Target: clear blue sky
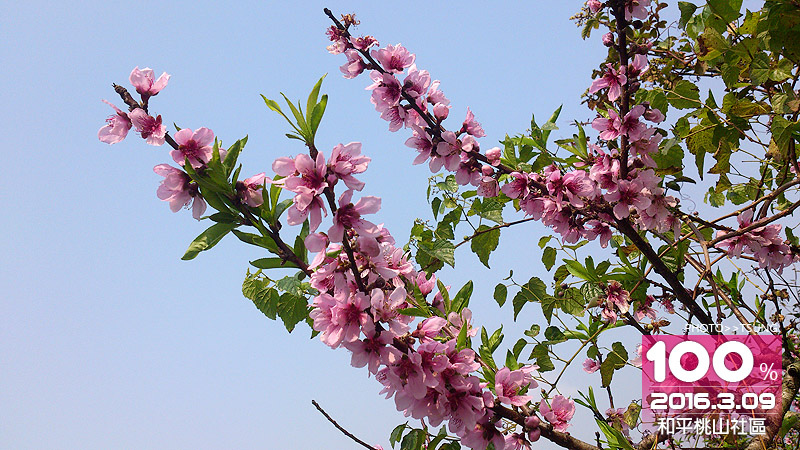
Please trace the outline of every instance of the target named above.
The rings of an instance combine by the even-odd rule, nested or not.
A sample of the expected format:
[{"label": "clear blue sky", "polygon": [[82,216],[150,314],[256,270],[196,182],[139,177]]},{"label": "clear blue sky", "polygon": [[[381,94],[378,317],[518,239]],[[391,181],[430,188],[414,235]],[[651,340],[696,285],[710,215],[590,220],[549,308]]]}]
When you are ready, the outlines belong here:
[{"label": "clear blue sky", "polygon": [[[209,127],[228,144],[249,133],[250,142],[241,159],[247,176],[269,169],[273,159],[302,151],[295,141],[284,139],[285,123],[266,108],[258,95],[304,97],[321,74],[330,73],[322,89],[331,96],[317,143],[325,150],[340,142],[360,141],[373,162],[363,178],[368,193],[384,198],[380,219],[403,241],[416,217],[430,218],[425,198],[427,168],[410,166],[415,153],[403,145],[407,133],[389,133],[369,102],[365,77],[345,81],[338,72],[344,58],[326,53],[324,5],[339,13],[355,11],[362,22],[359,32],[375,35],[382,44],[401,42],[417,55],[417,66],[429,70],[452,102],[454,123],[471,107],[487,133],[483,148],[529,127],[531,112],[543,119],[564,102],[560,133],[569,132],[568,122],[593,117],[578,101],[604,52],[598,38],[584,42],[569,19],[582,2],[402,2],[380,7],[377,2],[80,2],[6,2],[0,24],[0,118],[5,169],[0,179],[0,321],[0,448],[156,448],[160,449],[245,448],[344,449],[356,446],[333,429],[309,404],[315,398],[340,422],[364,440],[388,447],[388,434],[403,418],[364,371],[350,368],[348,351],[332,351],[309,336],[305,326],[288,336],[281,323],[267,321],[239,291],[248,261],[263,255],[230,238],[190,263],[179,259],[189,242],[208,224],[195,222],[187,211],[174,214],[154,195],[160,178],[151,167],[169,161],[166,148],[150,147],[134,135],[112,147],[98,142],[96,134],[111,110],[100,99],[120,104],[110,83],[126,84],[134,65],[172,73],[169,87],[151,101],[151,110],[185,128]],[[478,323],[493,329],[512,317],[508,309],[499,312],[490,297],[493,287],[513,266],[521,281],[541,272],[537,243],[542,227],[509,232],[487,271],[467,250],[459,251],[457,269],[444,271],[445,280],[458,287],[471,277],[478,281],[472,303]],[[584,387],[590,378],[567,378],[565,392]],[[524,321],[542,321],[532,307]],[[575,426],[574,433],[586,439],[594,438]]]}]

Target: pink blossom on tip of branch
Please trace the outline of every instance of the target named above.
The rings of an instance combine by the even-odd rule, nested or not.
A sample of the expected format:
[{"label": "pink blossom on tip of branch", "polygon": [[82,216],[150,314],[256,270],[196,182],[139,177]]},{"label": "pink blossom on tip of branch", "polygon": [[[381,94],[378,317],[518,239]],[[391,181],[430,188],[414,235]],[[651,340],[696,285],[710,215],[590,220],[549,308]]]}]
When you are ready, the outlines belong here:
[{"label": "pink blossom on tip of branch", "polygon": [[155,79],[153,70],[149,68],[145,68],[140,70],[137,65],[132,71],[129,78],[131,83],[136,89],[138,93],[145,97],[154,96],[158,94],[168,83],[170,75],[165,72],[156,80]]},{"label": "pink blossom on tip of branch", "polygon": [[109,144],[114,144],[124,139],[127,135],[132,125],[131,121],[127,114],[106,100],[101,100],[114,109],[115,113],[109,116],[106,120],[106,125],[100,128],[98,132],[98,139],[102,142]]},{"label": "pink blossom on tip of branch", "polygon": [[128,114],[133,125],[140,134],[146,141],[149,145],[160,146],[165,142],[166,128],[162,123],[161,115],[159,115],[155,118],[149,115],[142,108],[137,108]]},{"label": "pink blossom on tip of branch", "polygon": [[549,405],[542,399],[539,411],[549,423],[551,423],[556,431],[566,432],[567,427],[570,426],[569,422],[572,418],[575,412],[575,406],[574,401],[561,395],[555,395],[551,400]]},{"label": "pink blossom on tip of branch", "polygon": [[648,12],[646,8],[651,4],[651,0],[626,0],[625,13],[625,21],[631,21],[633,17],[643,20],[647,18]]},{"label": "pink blossom on tip of branch", "polygon": [[199,220],[207,207],[206,203],[200,195],[197,185],[191,181],[190,177],[182,171],[166,164],[161,164],[154,167],[154,172],[164,177],[157,190],[157,195],[159,199],[169,202],[170,208],[174,213],[184,207],[189,207],[191,203],[193,217]]},{"label": "pink blossom on tip of branch", "polygon": [[474,136],[478,138],[485,136],[485,133],[480,123],[476,121],[474,115],[468,107],[466,117],[463,123],[461,130],[465,132],[470,135]]},{"label": "pink blossom on tip of branch", "polygon": [[174,136],[175,142],[179,145],[179,149],[173,149],[170,153],[175,162],[183,166],[187,159],[193,168],[197,169],[203,166],[211,160],[213,151],[214,135],[213,131],[205,127],[201,127],[193,131],[187,128],[180,129]]},{"label": "pink blossom on tip of branch", "polygon": [[597,13],[602,7],[602,2],[598,0],[590,0],[586,3],[589,9],[592,13]]}]

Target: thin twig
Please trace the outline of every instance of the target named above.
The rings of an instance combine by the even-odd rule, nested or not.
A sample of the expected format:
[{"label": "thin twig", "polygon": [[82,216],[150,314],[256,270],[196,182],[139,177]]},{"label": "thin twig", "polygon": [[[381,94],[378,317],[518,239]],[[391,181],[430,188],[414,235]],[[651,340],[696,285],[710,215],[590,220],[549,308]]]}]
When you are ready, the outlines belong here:
[{"label": "thin twig", "polygon": [[373,450],[378,450],[377,448],[370,445],[360,439],[348,431],[340,425],[328,414],[323,409],[315,400],[311,400],[313,405],[331,424],[345,435],[357,443],[368,449]]}]

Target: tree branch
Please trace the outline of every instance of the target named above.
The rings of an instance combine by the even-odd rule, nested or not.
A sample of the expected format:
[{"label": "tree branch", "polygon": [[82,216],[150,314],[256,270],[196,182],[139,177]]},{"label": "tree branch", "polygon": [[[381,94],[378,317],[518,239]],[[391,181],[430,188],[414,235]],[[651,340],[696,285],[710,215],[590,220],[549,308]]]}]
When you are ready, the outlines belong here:
[{"label": "tree branch", "polygon": [[348,431],[336,422],[331,416],[326,413],[318,403],[314,400],[311,401],[313,405],[331,424],[345,435],[357,443],[366,448],[372,450],[378,450],[377,448],[370,445],[360,439]]}]

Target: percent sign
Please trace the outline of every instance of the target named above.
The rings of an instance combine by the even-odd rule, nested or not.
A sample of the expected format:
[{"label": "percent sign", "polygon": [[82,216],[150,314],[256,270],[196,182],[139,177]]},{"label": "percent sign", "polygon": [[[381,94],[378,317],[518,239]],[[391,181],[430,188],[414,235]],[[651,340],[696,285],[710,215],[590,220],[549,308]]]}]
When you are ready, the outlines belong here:
[{"label": "percent sign", "polygon": [[776,370],[774,370],[774,363],[766,364],[768,363],[761,363],[759,367],[760,371],[764,374],[762,379],[766,380],[768,379],[774,381],[778,379],[778,374]]}]

